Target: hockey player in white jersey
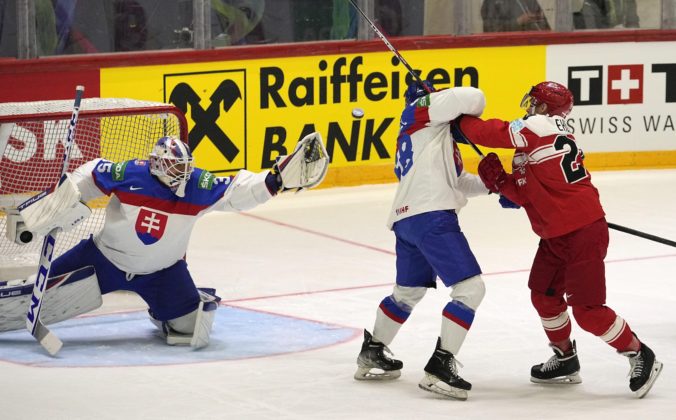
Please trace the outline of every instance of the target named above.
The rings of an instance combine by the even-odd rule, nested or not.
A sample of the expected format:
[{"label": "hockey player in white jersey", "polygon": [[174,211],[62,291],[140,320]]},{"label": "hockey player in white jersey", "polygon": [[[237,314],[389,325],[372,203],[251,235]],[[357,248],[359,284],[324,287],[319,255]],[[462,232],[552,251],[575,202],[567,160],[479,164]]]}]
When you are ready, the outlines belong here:
[{"label": "hockey player in white jersey", "polygon": [[[243,211],[264,203],[280,191],[314,187],[324,179],[328,165],[328,158],[319,133],[312,133],[301,140],[292,154],[279,157],[272,170],[259,173],[240,170],[236,176],[216,177],[207,171],[193,167],[193,158],[188,145],[174,137],[161,137],[146,160],[134,160],[118,163],[97,159],[82,165],[69,176],[70,180],[28,211],[22,211],[27,227],[38,234],[46,232],[64,220],[70,225],[73,196],[86,202],[105,195],[109,196],[104,227],[98,234],[83,241],[53,261],[50,273],[52,279],[66,278],[65,273],[83,272],[82,267],[91,266],[85,276],[95,271],[94,292],[86,299],[97,302],[82,306],[88,311],[100,305],[100,295],[119,290],[136,292],[148,305],[151,319],[161,330],[169,344],[188,344],[197,349],[207,345],[219,298],[213,289],[198,289],[191,278],[185,257],[191,231],[199,217],[211,211]],[[54,322],[82,313],[76,309],[68,310],[68,316],[53,315],[47,300],[42,315]],[[48,285],[47,297],[63,306],[63,299],[55,299],[61,287],[49,289],[57,280]],[[0,325],[0,332],[15,327],[10,321],[9,327]],[[25,318],[25,304],[18,317]]]},{"label": "hockey player in white jersey", "polygon": [[356,380],[375,379],[396,379],[404,363],[389,357],[384,353],[404,323],[430,287],[436,287],[437,275],[446,287],[451,287],[451,299],[441,312],[441,332],[420,384],[421,389],[462,400],[466,399],[472,385],[459,376],[456,358],[474,318],[475,312],[483,298],[485,291],[480,268],[458,223],[457,213],[467,202],[467,197],[489,194],[478,176],[464,172],[461,155],[450,129],[450,122],[462,114],[480,116],[485,106],[484,94],[479,90],[468,86],[435,91],[430,83],[425,81],[426,87],[413,83],[406,92],[406,106],[401,116],[395,164],[395,172],[399,183],[387,224],[394,231],[396,239],[396,283],[392,294],[384,298],[379,305],[372,334],[365,330],[363,344],[357,360],[358,368],[354,376]]}]

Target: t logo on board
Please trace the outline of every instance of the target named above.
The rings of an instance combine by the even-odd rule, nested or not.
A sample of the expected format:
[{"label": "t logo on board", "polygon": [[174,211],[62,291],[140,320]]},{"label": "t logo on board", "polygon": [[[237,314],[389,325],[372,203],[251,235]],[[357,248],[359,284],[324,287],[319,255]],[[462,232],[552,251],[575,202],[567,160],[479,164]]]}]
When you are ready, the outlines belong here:
[{"label": "t logo on board", "polygon": [[606,71],[607,82],[604,84],[604,71],[603,66],[577,66],[568,68],[568,87],[574,95],[574,105],[603,105],[604,94],[603,90],[605,85],[607,95],[605,103],[610,105],[623,104],[640,104],[644,102],[644,67],[641,63],[631,65],[608,65]]},{"label": "t logo on board", "polygon": [[603,96],[603,66],[581,66],[577,67],[568,67],[568,89],[572,92],[574,99],[574,105],[598,105],[602,104]]}]

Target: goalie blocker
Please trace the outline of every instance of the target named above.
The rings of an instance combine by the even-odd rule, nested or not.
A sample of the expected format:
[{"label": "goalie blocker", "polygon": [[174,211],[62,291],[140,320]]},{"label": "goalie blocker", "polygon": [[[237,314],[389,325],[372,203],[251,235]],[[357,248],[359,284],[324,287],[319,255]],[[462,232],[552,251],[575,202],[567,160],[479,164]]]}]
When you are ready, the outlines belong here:
[{"label": "goalie blocker", "polygon": [[8,225],[7,233],[10,240],[20,244],[30,242],[32,236],[29,240],[24,239],[26,231],[32,232],[34,236],[43,236],[48,234],[52,229],[57,228],[67,232],[91,215],[91,211],[87,205],[80,201],[81,196],[78,188],[71,178],[69,174],[64,174],[55,188],[46,190],[32,197],[17,207],[20,217],[15,214],[8,218]]}]

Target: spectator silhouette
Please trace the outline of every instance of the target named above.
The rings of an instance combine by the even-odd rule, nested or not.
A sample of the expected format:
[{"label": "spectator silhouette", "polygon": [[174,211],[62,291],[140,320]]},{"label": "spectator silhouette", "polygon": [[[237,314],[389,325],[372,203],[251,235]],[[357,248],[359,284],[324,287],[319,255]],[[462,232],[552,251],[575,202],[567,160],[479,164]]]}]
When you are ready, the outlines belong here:
[{"label": "spectator silhouette", "polygon": [[[357,37],[357,28],[360,17],[355,9],[348,0],[333,0],[332,7],[332,26],[330,34],[330,39],[349,39]],[[404,22],[402,6],[399,0],[375,0],[374,7],[375,16],[373,20],[377,27],[387,36],[398,36],[402,35],[404,27]]]},{"label": "spectator silhouette", "polygon": [[573,21],[575,29],[595,29],[618,28],[639,28],[639,19],[635,0],[583,0],[574,8]]},{"label": "spectator silhouette", "polygon": [[483,20],[483,26],[484,32],[534,31],[547,30],[551,29],[544,14],[537,0],[484,0],[481,7],[481,16]]}]

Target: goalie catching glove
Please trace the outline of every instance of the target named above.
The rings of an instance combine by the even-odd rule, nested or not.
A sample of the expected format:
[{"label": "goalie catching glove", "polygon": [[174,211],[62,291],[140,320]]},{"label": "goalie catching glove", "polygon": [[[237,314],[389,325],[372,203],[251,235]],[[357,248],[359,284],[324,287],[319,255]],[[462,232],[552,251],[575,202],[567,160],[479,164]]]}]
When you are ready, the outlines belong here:
[{"label": "goalie catching glove", "polygon": [[89,207],[80,201],[81,193],[69,174],[64,174],[55,188],[47,190],[35,196],[18,206],[18,209],[27,229],[42,237],[57,227],[67,232],[72,229],[91,214]]},{"label": "goalie catching glove", "polygon": [[304,137],[297,145],[293,152],[289,155],[279,156],[273,166],[272,173],[276,175],[281,183],[282,187],[282,191],[292,189],[300,190],[304,188],[312,188],[320,184],[323,180],[328,170],[329,158],[323,143],[321,135],[317,131]]}]

